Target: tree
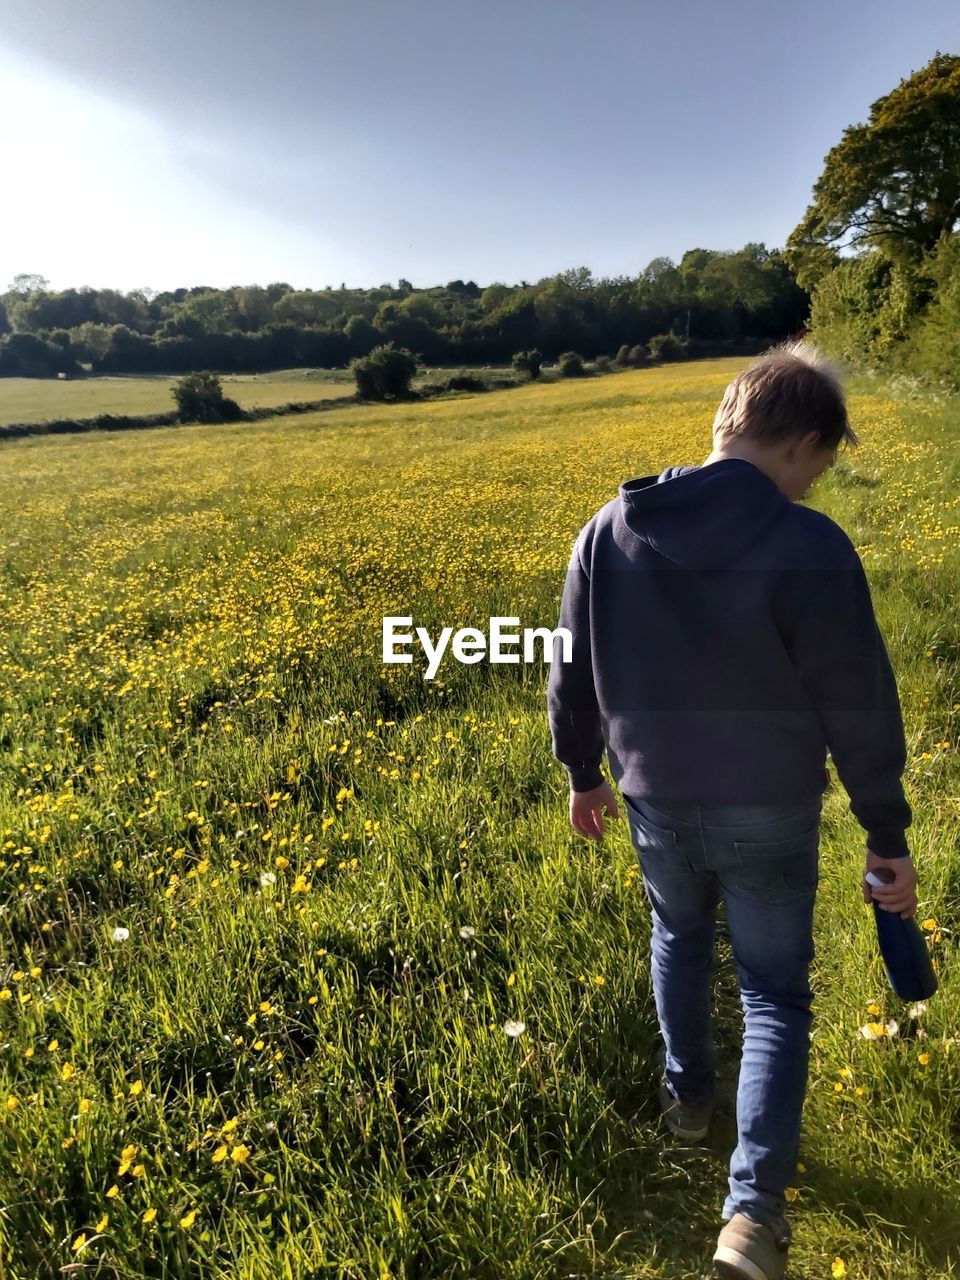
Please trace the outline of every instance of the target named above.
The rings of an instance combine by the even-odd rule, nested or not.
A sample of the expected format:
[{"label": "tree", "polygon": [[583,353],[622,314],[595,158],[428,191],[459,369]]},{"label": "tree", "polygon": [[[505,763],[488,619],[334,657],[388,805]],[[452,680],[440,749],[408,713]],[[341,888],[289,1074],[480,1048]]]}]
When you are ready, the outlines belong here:
[{"label": "tree", "polygon": [[292,290],[292,286],[286,282],[272,282],[266,286],[266,292],[270,301],[274,303],[281,297]]},{"label": "tree", "polygon": [[542,355],[539,350],[533,349],[515,353],[512,359],[512,367],[519,372],[526,372],[532,381],[540,376],[542,362]]},{"label": "tree", "polygon": [[483,331],[494,340],[493,347],[503,352],[506,359],[513,350],[526,349],[539,344],[539,326],[535,301],[524,292],[518,292],[510,295],[483,320]]},{"label": "tree", "polygon": [[304,290],[287,292],[274,306],[274,316],[278,321],[303,326],[329,323],[337,316],[341,309],[341,303],[329,293]]},{"label": "tree", "polygon": [[199,372],[182,377],[173,387],[172,393],[177,405],[179,422],[196,422],[205,423],[231,421],[242,417],[242,412],[236,402],[224,397],[220,377],[214,372]]},{"label": "tree", "polygon": [[955,393],[960,392],[960,233],[955,233],[941,244],[937,253],[928,263],[927,270],[936,287],[933,301],[909,335],[906,356],[910,369]]},{"label": "tree", "polygon": [[44,329],[63,328],[71,329],[83,323],[100,321],[97,291],[86,287],[80,290],[71,288],[58,293],[52,293],[41,290],[32,290],[12,305],[10,315],[12,326],[17,332],[37,332]]},{"label": "tree", "polygon": [[588,354],[594,353],[602,343],[603,337],[593,296],[592,281],[587,267],[573,269],[542,280],[537,285],[535,302],[538,345],[550,356],[572,349],[575,344]]},{"label": "tree", "polygon": [[49,377],[62,372],[72,376],[84,372],[69,351],[56,343],[45,341],[34,334],[20,333],[11,335],[0,344],[0,378],[9,376],[38,378]]},{"label": "tree", "polygon": [[273,318],[274,303],[263,287],[252,285],[233,288],[233,292],[241,330],[245,332],[257,332],[264,328]]},{"label": "tree", "polygon": [[32,273],[20,273],[14,277],[9,291],[14,293],[27,294],[34,292],[46,290],[49,286],[48,280],[41,275]]},{"label": "tree", "polygon": [[813,200],[800,224],[789,235],[785,252],[800,285],[808,289],[837,264],[837,253],[844,248],[880,247],[891,260],[914,264],[952,232],[960,218],[960,56],[937,53],[930,63],[871,105],[869,123],[849,126],[825,160],[824,169],[813,190]]},{"label": "tree", "polygon": [[595,283],[589,268],[582,266],[557,273],[554,279],[574,291],[583,292],[592,288]]},{"label": "tree", "polygon": [[377,346],[382,344],[384,335],[364,317],[359,315],[354,315],[347,322],[343,331],[346,337],[351,355],[363,357],[369,354]]},{"label": "tree", "polygon": [[72,349],[77,358],[95,364],[102,360],[111,346],[113,330],[111,326],[89,322],[78,326],[70,331]]},{"label": "tree", "polygon": [[493,312],[509,297],[512,291],[510,287],[500,282],[493,282],[483,290],[480,296],[480,305],[482,310],[486,312]]},{"label": "tree", "polygon": [[873,366],[887,363],[903,354],[899,349],[910,333],[921,307],[914,272],[909,265],[891,261],[881,250],[873,250],[855,257],[847,258],[818,283],[813,296],[810,321],[815,340],[828,352],[852,363]]},{"label": "tree", "polygon": [[558,363],[561,376],[566,377],[578,377],[585,376],[586,372],[582,358],[579,354],[573,351],[568,351],[561,354],[558,359]]},{"label": "tree", "polygon": [[363,398],[373,400],[400,399],[410,396],[410,384],[419,364],[416,357],[411,351],[390,343],[377,346],[366,356],[352,360],[349,366],[354,374],[359,395]]},{"label": "tree", "polygon": [[165,320],[160,331],[163,336],[176,336],[183,333],[192,336],[213,333],[225,333],[240,327],[241,318],[235,299],[230,291],[205,288],[191,290],[191,296],[183,303],[177,306],[172,315]]}]

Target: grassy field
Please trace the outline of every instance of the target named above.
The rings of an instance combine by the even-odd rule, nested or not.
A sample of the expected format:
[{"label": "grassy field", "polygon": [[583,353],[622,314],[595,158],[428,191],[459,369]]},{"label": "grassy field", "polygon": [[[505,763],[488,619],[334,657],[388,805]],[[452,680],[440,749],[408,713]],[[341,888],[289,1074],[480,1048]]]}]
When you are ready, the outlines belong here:
[{"label": "grassy field", "polygon": [[[0,503],[1,911],[0,924],[0,1253],[8,1280],[83,1272],[89,1276],[508,1280],[614,1276],[674,1280],[705,1275],[719,1224],[736,1121],[728,1106],[703,1145],[664,1136],[655,1097],[657,1029],[648,970],[649,913],[624,820],[597,846],[570,830],[564,772],[550,754],[542,667],[442,664],[436,680],[381,661],[381,617],[408,613],[432,632],[516,613],[524,626],[554,626],[572,536],[624,479],[707,457],[714,407],[740,361],[717,361],[405,406],[360,406],[276,422],[8,441]],[[851,417],[863,445],[843,455],[806,500],[835,517],[859,546],[900,688],[910,754],[906,776],[921,908],[942,987],[927,1009],[908,1011],[888,990],[860,885],[864,837],[835,778],[824,799],[811,1072],[793,1214],[792,1278],[858,1277],[930,1280],[960,1276],[960,984],[954,966],[960,918],[960,623],[960,409],[898,397],[877,382],[850,384]],[[735,1076],[742,1024],[732,960],[722,930],[715,984],[720,1057]],[[865,1038],[860,1028],[894,1021],[896,1034]]]},{"label": "grassy field", "polygon": [[[63,418],[84,418],[102,414],[131,415],[170,412],[176,407],[170,390],[178,379],[172,376],[121,376],[117,375],[71,380],[15,378],[0,379],[0,424],[42,421]],[[353,395],[356,389],[355,378],[351,370],[314,370],[292,369],[254,375],[221,374],[224,394],[236,400],[242,408],[274,407],[293,401],[312,401]],[[440,380],[459,371],[454,369],[422,369],[412,383],[415,388],[425,382]]]},{"label": "grassy field", "polygon": [[[34,422],[63,418],[84,418],[106,413],[129,415],[171,412],[176,406],[170,391],[178,378],[165,376],[99,376],[73,380],[9,378],[0,380],[0,425],[15,422]],[[224,394],[236,400],[242,408],[273,407],[295,400],[314,400],[352,395],[355,390],[355,381],[309,381],[288,377],[279,379],[264,375],[222,375]]]}]

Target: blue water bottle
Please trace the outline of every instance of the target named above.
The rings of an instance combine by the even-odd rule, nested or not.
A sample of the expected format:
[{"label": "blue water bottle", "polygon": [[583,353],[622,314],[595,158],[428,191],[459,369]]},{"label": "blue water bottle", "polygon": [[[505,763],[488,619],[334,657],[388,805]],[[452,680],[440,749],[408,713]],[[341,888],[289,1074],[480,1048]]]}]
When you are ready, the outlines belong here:
[{"label": "blue water bottle", "polygon": [[[883,910],[874,899],[873,904],[879,945],[888,979],[895,994],[904,1001],[916,1001],[925,1000],[936,992],[938,984],[931,962],[929,950],[921,931],[913,918],[901,918],[900,913]],[[878,887],[892,883],[896,878],[891,868],[879,867],[871,870],[865,877],[868,884]]]}]

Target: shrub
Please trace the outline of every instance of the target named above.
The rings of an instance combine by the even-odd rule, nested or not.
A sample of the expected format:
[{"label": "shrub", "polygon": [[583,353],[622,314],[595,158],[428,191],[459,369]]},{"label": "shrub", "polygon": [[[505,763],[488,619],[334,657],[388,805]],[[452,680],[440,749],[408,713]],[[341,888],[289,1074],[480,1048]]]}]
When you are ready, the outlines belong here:
[{"label": "shrub", "polygon": [[533,381],[540,376],[543,357],[540,351],[536,349],[519,351],[513,356],[512,365],[517,372],[526,372]]},{"label": "shrub", "polygon": [[632,363],[630,354],[631,350],[630,346],[625,343],[618,350],[616,357],[616,363],[622,366],[628,366]]},{"label": "shrub", "polygon": [[635,367],[639,367],[647,362],[650,358],[650,354],[645,344],[636,344],[629,349],[628,359],[630,364]]},{"label": "shrub", "polygon": [[243,412],[235,401],[224,396],[220,378],[216,373],[206,371],[187,375],[179,380],[171,390],[177,406],[179,421],[205,423],[235,421],[243,417]]},{"label": "shrub", "polygon": [[611,367],[611,359],[608,355],[602,354],[595,357],[594,366],[595,370],[599,372],[609,372]]},{"label": "shrub", "polygon": [[918,279],[914,267],[889,260],[877,249],[845,260],[819,280],[812,295],[809,326],[812,338],[829,354],[862,367],[892,366],[902,354],[904,344],[913,330],[916,317],[930,297],[925,285],[932,282]]},{"label": "shrub", "polygon": [[649,341],[648,345],[650,354],[653,359],[667,361],[682,359],[687,354],[688,345],[685,339],[680,338],[672,333],[655,335]]},{"label": "shrub", "polygon": [[560,374],[564,377],[577,377],[584,376],[586,372],[582,358],[577,352],[569,351],[560,355],[558,362]]},{"label": "shrub", "polygon": [[410,384],[417,370],[418,362],[416,355],[405,348],[397,348],[393,342],[377,346],[368,355],[353,359],[348,366],[352,371],[356,380],[358,393],[363,399],[378,400],[407,398],[410,394]]},{"label": "shrub", "polygon": [[938,384],[953,393],[960,391],[960,236],[955,233],[938,246],[937,253],[928,259],[928,273],[935,286],[933,299],[910,332],[906,348],[907,368],[931,383]]},{"label": "shrub", "polygon": [[459,390],[470,391],[483,391],[487,388],[483,380],[472,375],[461,372],[450,377],[445,384],[446,390],[453,391]]}]

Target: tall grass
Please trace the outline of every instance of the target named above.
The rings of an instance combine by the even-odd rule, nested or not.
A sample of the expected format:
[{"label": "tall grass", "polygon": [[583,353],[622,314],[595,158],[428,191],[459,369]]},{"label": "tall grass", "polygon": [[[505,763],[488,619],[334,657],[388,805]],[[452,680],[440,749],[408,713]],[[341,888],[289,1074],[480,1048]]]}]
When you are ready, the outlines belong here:
[{"label": "tall grass", "polygon": [[[2,915],[0,919],[0,1257],[13,1280],[63,1273],[141,1277],[435,1277],[700,1276],[713,1248],[735,1134],[732,1098],[743,1019],[722,919],[715,993],[727,1102],[707,1143],[687,1147],[661,1133],[655,1094],[656,1023],[648,971],[649,916],[624,820],[597,847],[569,828],[563,771],[550,755],[542,666],[462,666],[446,658],[435,681],[421,679],[423,663],[384,667],[379,642],[383,614],[413,614],[415,625],[485,626],[490,614],[518,614],[522,626],[554,625],[572,535],[624,479],[707,456],[714,407],[739,361],[721,361],[413,406],[357,407],[304,419],[101,438],[30,438],[5,445],[0,507]],[[851,416],[864,444],[819,482],[809,501],[837,519],[860,547],[899,684],[909,746],[910,835],[941,992],[913,1016],[887,990],[860,884],[864,838],[836,781],[825,797],[811,1074],[794,1211],[793,1275],[929,1279],[960,1275],[958,986],[953,971],[960,907],[958,407],[897,400],[876,382],[851,385]],[[860,1028],[894,1021],[897,1034],[865,1039]]]}]

